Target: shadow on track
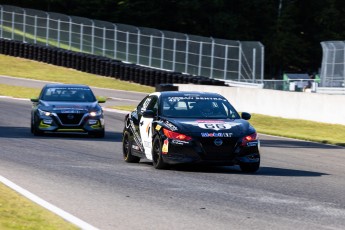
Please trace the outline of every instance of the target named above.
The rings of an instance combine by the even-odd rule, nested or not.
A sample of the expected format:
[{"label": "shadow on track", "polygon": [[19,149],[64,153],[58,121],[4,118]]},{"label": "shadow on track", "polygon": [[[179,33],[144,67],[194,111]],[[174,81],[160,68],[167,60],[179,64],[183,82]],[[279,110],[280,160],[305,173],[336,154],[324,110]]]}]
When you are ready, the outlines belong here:
[{"label": "shadow on track", "polygon": [[35,136],[30,132],[30,128],[28,127],[8,127],[0,126],[0,138],[23,138],[36,139],[57,138],[62,138],[78,140],[82,139],[96,141],[100,141],[100,142],[104,141],[109,142],[107,141],[116,142],[121,142],[122,140],[122,133],[118,132],[114,132],[108,131],[105,132],[105,137],[103,138],[96,138],[92,136],[88,136],[87,134],[77,133],[45,133],[44,135],[40,136]]},{"label": "shadow on track", "polygon": [[[206,173],[227,174],[238,174],[254,176],[270,176],[293,177],[318,177],[330,174],[320,172],[306,171],[302,170],[288,169],[281,168],[267,167],[262,166],[256,173],[245,173],[240,170],[239,166],[218,166],[196,165],[171,165],[168,170],[178,171],[185,172]],[[140,164],[149,165],[153,166],[151,162],[140,162]]]}]

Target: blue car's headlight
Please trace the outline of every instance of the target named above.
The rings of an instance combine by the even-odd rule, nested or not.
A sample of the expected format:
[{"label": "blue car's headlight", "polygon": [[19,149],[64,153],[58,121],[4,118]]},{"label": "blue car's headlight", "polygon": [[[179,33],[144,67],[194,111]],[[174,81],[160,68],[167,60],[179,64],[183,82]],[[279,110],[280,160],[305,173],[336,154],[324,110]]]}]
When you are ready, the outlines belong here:
[{"label": "blue car's headlight", "polygon": [[40,109],[38,109],[39,115],[42,116],[50,116],[51,114],[51,112],[42,110]]},{"label": "blue car's headlight", "polygon": [[102,115],[102,110],[97,110],[99,111],[94,111],[90,112],[90,116],[93,117]]}]

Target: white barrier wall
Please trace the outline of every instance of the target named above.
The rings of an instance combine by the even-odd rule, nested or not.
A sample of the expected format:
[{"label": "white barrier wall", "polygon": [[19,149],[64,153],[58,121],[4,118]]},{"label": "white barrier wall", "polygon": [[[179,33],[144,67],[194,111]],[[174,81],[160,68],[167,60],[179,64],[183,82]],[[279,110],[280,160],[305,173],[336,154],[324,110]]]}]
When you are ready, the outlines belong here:
[{"label": "white barrier wall", "polygon": [[176,84],[179,88],[180,91],[194,91],[215,92],[220,94],[227,98],[234,106],[238,111],[242,111],[285,118],[290,118],[308,120],[328,123],[345,125],[345,95],[332,95],[312,93],[280,91],[276,90],[249,88],[213,86],[182,84]]}]

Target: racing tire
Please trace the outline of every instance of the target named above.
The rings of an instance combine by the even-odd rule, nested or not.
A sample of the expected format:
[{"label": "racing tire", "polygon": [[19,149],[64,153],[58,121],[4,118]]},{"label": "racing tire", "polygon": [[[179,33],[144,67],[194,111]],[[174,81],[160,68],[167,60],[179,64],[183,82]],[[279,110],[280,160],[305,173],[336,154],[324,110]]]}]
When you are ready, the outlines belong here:
[{"label": "racing tire", "polygon": [[169,166],[165,163],[164,162],[162,156],[162,146],[161,141],[158,135],[154,139],[152,149],[152,157],[153,167],[156,169],[165,169]]},{"label": "racing tire", "polygon": [[35,124],[33,124],[32,127],[32,132],[34,135],[35,136],[41,136],[45,133],[43,131],[39,130],[38,126],[37,128]]},{"label": "racing tire", "polygon": [[140,160],[140,158],[131,154],[131,141],[129,139],[128,134],[124,134],[122,142],[123,157],[125,162],[130,163],[138,163]]},{"label": "racing tire", "polygon": [[239,165],[242,172],[249,173],[254,173],[258,171],[260,167],[260,160],[259,162],[251,163],[240,163],[240,165]]},{"label": "racing tire", "polygon": [[32,121],[31,123],[30,127],[31,125],[30,130],[33,135],[34,131],[34,127]]}]

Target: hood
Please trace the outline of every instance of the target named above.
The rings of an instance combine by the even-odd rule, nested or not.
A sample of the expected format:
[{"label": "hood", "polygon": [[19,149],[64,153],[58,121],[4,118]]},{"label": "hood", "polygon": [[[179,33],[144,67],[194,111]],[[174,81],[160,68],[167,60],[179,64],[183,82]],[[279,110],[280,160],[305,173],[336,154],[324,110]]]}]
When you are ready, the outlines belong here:
[{"label": "hood", "polygon": [[65,102],[47,101],[43,101],[41,100],[39,105],[40,109],[47,111],[56,112],[72,110],[77,111],[75,110],[82,111],[88,111],[96,109],[100,109],[100,107],[97,102]]},{"label": "hood", "polygon": [[248,121],[241,119],[169,119],[170,124],[177,127],[176,131],[195,136],[195,135],[199,136],[199,135],[207,137],[227,136],[232,137],[239,137],[253,133],[255,130]]}]

